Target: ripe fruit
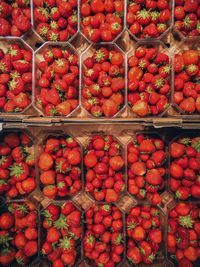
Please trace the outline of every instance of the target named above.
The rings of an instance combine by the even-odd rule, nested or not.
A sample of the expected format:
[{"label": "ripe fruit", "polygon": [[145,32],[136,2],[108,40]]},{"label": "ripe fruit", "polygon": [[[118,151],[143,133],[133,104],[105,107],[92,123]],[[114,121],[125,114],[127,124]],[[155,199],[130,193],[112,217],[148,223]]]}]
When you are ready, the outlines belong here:
[{"label": "ripe fruit", "polygon": [[71,1],[67,2],[61,1],[49,1],[44,0],[40,1],[36,0],[33,0],[34,7],[33,11],[35,28],[36,32],[46,41],[59,42],[64,42],[66,41],[76,34],[77,30],[78,16],[78,12],[77,1]]},{"label": "ripe fruit", "polygon": [[42,249],[43,255],[47,257],[49,264],[54,264],[56,260],[61,265],[54,265],[57,266],[64,266],[64,264],[69,264],[69,266],[73,266],[77,262],[78,258],[77,257],[79,250],[77,247],[77,245],[80,241],[82,229],[81,226],[81,212],[72,202],[68,201],[66,202],[62,202],[50,204],[47,208],[42,211],[42,222],[44,235],[44,239],[42,242]]},{"label": "ripe fruit", "polygon": [[[198,51],[193,49],[188,49],[174,55],[174,72],[175,70],[174,81],[175,88],[174,95],[174,102],[180,109],[184,114],[189,114],[198,113],[200,109],[199,108],[199,92],[198,88],[199,86],[198,82],[199,72],[199,58]],[[181,93],[181,96],[176,95]]]},{"label": "ripe fruit", "polygon": [[[28,194],[32,192],[36,187],[36,180],[34,150],[34,146],[32,141],[29,136],[22,132],[16,133],[12,133],[8,132],[3,134],[0,144],[0,171],[1,175],[0,184],[0,195],[5,196],[9,198],[17,198],[23,197]],[[24,144],[24,139],[26,141]]]},{"label": "ripe fruit", "polygon": [[175,7],[174,14],[175,22],[175,26],[179,32],[180,31],[184,36],[199,36],[200,32],[199,25],[200,19],[199,21],[200,8],[200,4],[198,0],[188,0],[186,1],[175,1]]},{"label": "ripe fruit", "polygon": [[139,39],[152,38],[158,38],[161,34],[165,32],[170,25],[171,21],[171,15],[172,17],[170,3],[166,1],[128,1],[127,8],[126,24],[130,31],[135,37]]},{"label": "ripe fruit", "polygon": [[116,47],[112,46],[109,47],[105,46],[104,47],[96,48],[90,57],[85,58],[83,61],[82,93],[82,104],[83,108],[89,112],[93,117],[112,117],[116,115],[121,109],[124,105],[124,92],[125,88],[124,71],[124,55]]},{"label": "ripe fruit", "polygon": [[11,44],[5,44],[1,50],[0,65],[0,111],[3,113],[17,113],[21,112],[30,105],[32,96],[32,52],[28,48],[24,47],[21,43],[13,41]]},{"label": "ripe fruit", "polygon": [[80,27],[82,32],[91,42],[96,43],[101,41],[104,42],[111,42],[122,32],[123,28],[124,6],[124,2],[121,0],[104,0],[106,1],[99,0],[95,0],[88,2],[81,0],[80,9],[81,23]]},{"label": "ripe fruit", "polygon": [[13,0],[11,4],[4,0],[2,0],[0,4],[0,36],[15,36],[20,37],[26,33],[27,32],[28,32],[31,27],[31,12],[30,1],[23,1]]},{"label": "ripe fruit", "polygon": [[[110,266],[116,266],[116,264],[122,260],[125,247],[124,246],[124,237],[122,225],[122,215],[119,209],[113,205],[102,204],[96,205],[95,204],[86,211],[85,216],[85,228],[83,240],[83,248],[84,256],[96,265],[104,264]],[[106,252],[109,251],[109,253]]]},{"label": "ripe fruit", "polygon": [[165,184],[163,180],[166,172],[165,167],[167,155],[164,149],[164,144],[163,140],[153,135],[143,134],[137,133],[135,141],[128,144],[128,152],[127,156],[128,166],[128,192],[133,195],[140,199],[148,198],[153,204],[158,204],[161,200],[158,193],[164,189]]},{"label": "ripe fruit", "polygon": [[85,189],[89,194],[93,196],[95,200],[99,201],[114,202],[118,200],[121,193],[125,190],[124,171],[124,166],[125,164],[123,156],[122,146],[113,136],[109,135],[95,135],[91,136],[85,149],[84,157],[85,177]]},{"label": "ripe fruit", "polygon": [[77,55],[68,48],[62,48],[58,45],[49,47],[49,46],[44,49],[42,54],[43,58],[40,57],[37,63],[37,69],[39,77],[37,84],[37,88],[38,92],[36,98],[36,103],[37,107],[43,111],[46,116],[66,116],[70,115],[72,111],[76,109],[78,105],[78,100],[79,96],[78,92],[79,86],[79,71],[78,67],[79,63],[78,55]]},{"label": "ripe fruit", "polygon": [[[81,190],[81,153],[79,145],[73,137],[67,136],[51,136],[47,137],[44,143],[43,150],[40,155],[38,164],[40,169],[40,185],[44,195],[48,197],[53,198],[59,197],[62,198],[68,195],[73,195]],[[53,189],[52,186],[56,186]]]},{"label": "ripe fruit", "polygon": [[[198,243],[199,239],[198,232],[198,228],[195,227],[195,225],[199,224],[199,219],[198,217],[199,209],[198,205],[190,203],[183,203],[181,202],[177,204],[172,209],[168,211],[168,214],[170,222],[168,229],[167,245],[168,251],[168,256],[173,259],[174,263],[180,266],[185,266],[183,260],[184,258],[186,261],[186,266],[193,266],[198,258]],[[177,257],[180,253],[181,257]],[[173,230],[173,225],[175,227]],[[176,257],[172,256],[176,255]],[[172,215],[175,214],[176,216]]]},{"label": "ripe fruit", "polygon": [[153,116],[163,113],[169,104],[170,84],[170,78],[171,68],[169,64],[169,59],[168,55],[164,53],[159,51],[157,47],[153,46],[149,47],[144,46],[136,48],[135,52],[131,54],[128,59],[128,102],[135,116],[145,117],[150,115]]},{"label": "ripe fruit", "polygon": [[1,211],[0,216],[0,237],[1,243],[0,264],[3,266],[7,266],[12,264],[16,265],[21,264],[31,264],[35,257],[37,257],[38,251],[38,233],[37,222],[36,224],[38,214],[35,206],[27,201],[21,201],[19,202],[13,202],[5,205]]},{"label": "ripe fruit", "polygon": [[199,136],[193,137],[188,136],[184,136],[179,138],[172,142],[169,148],[170,158],[171,156],[170,171],[171,176],[170,179],[170,186],[171,190],[175,193],[176,198],[181,200],[185,200],[191,197],[198,199],[200,198],[200,194],[199,175],[199,169],[200,167],[199,162],[199,158],[198,153],[200,152],[199,147]]},{"label": "ripe fruit", "polygon": [[[130,262],[134,264],[137,263],[147,263],[148,258],[149,263],[153,264],[156,259],[161,252],[159,248],[162,242],[162,234],[161,227],[160,223],[162,214],[160,212],[158,208],[151,206],[148,205],[144,206],[138,206],[131,208],[127,215],[126,222],[127,246],[127,257]],[[134,213],[137,208],[137,214]],[[157,225],[153,222],[157,221]]]}]

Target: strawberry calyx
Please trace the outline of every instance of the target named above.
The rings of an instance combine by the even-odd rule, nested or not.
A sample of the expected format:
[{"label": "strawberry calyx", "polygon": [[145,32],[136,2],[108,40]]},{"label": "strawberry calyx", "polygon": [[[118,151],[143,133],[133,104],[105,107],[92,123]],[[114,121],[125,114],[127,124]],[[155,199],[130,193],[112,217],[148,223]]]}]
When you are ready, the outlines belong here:
[{"label": "strawberry calyx", "polygon": [[166,67],[165,65],[163,69],[164,73],[165,73],[169,74],[171,70],[171,67],[168,65],[166,65]]},{"label": "strawberry calyx", "polygon": [[196,140],[192,145],[193,148],[198,152],[200,152],[200,140]]},{"label": "strawberry calyx", "polygon": [[2,72],[7,71],[7,68],[4,62],[0,62],[0,71]]},{"label": "strawberry calyx", "polygon": [[65,187],[65,183],[62,181],[57,184],[58,189],[63,189]]},{"label": "strawberry calyx", "polygon": [[9,168],[10,172],[11,177],[12,176],[16,176],[18,178],[19,177],[25,172],[22,166],[21,167],[21,163],[17,164],[16,163],[14,164]]},{"label": "strawberry calyx", "polygon": [[152,20],[154,20],[158,19],[160,15],[159,12],[155,11],[153,11],[150,13]]},{"label": "strawberry calyx", "polygon": [[57,219],[54,223],[54,227],[59,230],[65,229],[66,231],[68,229],[68,225],[66,221],[66,217],[62,214],[61,215],[59,218],[60,219]]},{"label": "strawberry calyx", "polygon": [[180,143],[184,145],[189,145],[191,143],[191,139],[186,137],[187,138],[181,138],[181,140],[179,140],[179,144]]},{"label": "strawberry calyx", "polygon": [[53,33],[53,31],[50,35],[49,39],[52,41],[57,41],[59,37],[60,36],[56,33]]},{"label": "strawberry calyx", "polygon": [[0,160],[0,164],[4,164],[6,161],[6,157],[5,156],[1,156]]},{"label": "strawberry calyx", "polygon": [[39,7],[38,10],[44,17],[48,18],[49,17],[49,13],[47,8]]},{"label": "strawberry calyx", "polygon": [[70,63],[73,61],[73,55],[69,55],[68,58],[67,58]]},{"label": "strawberry calyx", "polygon": [[118,234],[118,235],[115,240],[115,244],[118,245],[122,243],[123,239],[123,238],[122,234]]},{"label": "strawberry calyx", "polygon": [[45,218],[49,226],[53,225],[52,224],[52,217],[48,210],[43,210],[41,213]]},{"label": "strawberry calyx", "polygon": [[188,228],[193,228],[194,221],[193,220],[190,215],[186,215],[188,216],[179,216],[179,221],[181,226]]},{"label": "strawberry calyx", "polygon": [[161,23],[157,24],[158,31],[159,30],[165,30],[166,29],[166,25],[164,23]]},{"label": "strawberry calyx", "polygon": [[121,25],[117,22],[116,22],[112,24],[112,28],[115,29],[120,29],[121,27]]},{"label": "strawberry calyx", "polygon": [[146,61],[142,59],[139,63],[138,67],[139,65],[139,68],[144,69],[146,66]]},{"label": "strawberry calyx", "polygon": [[136,228],[135,227],[139,224],[135,222],[128,222],[127,224],[127,228],[128,230],[132,230]]},{"label": "strawberry calyx", "polygon": [[39,34],[42,36],[46,36],[48,32],[49,28],[48,30],[48,27],[44,26],[42,26],[39,31]]},{"label": "strawberry calyx", "polygon": [[13,80],[16,78],[20,78],[20,76],[19,72],[15,71],[13,72],[11,72],[10,75]]},{"label": "strawberry calyx", "polygon": [[87,72],[87,76],[92,76],[94,72],[94,70],[92,69],[88,69]]},{"label": "strawberry calyx", "polygon": [[145,197],[147,191],[143,189],[139,189],[141,190],[139,191],[141,196]]},{"label": "strawberry calyx", "polygon": [[151,17],[150,12],[145,9],[143,9],[139,11],[138,10],[136,14],[137,18],[142,19],[149,19]]},{"label": "strawberry calyx", "polygon": [[188,17],[186,16],[184,20],[183,19],[183,24],[186,28],[190,28],[190,27],[192,20]]},{"label": "strawberry calyx", "polygon": [[190,64],[187,69],[189,70],[187,71],[193,72],[197,70],[197,66],[193,64]]},{"label": "strawberry calyx", "polygon": [[9,83],[9,86],[10,90],[14,90],[16,87],[18,83],[14,78],[13,81],[12,79]]},{"label": "strawberry calyx", "polygon": [[71,239],[72,238],[64,237],[61,239],[59,239],[60,245],[59,243],[59,247],[65,249],[66,250],[70,250],[71,248],[71,241],[70,243]]},{"label": "strawberry calyx", "polygon": [[88,242],[86,243],[93,244],[95,239],[93,235],[89,234],[86,241]]},{"label": "strawberry calyx", "polygon": [[19,205],[16,210],[23,214],[29,213],[28,212],[28,210],[26,205]]},{"label": "strawberry calyx", "polygon": [[110,211],[111,207],[112,206],[105,204],[107,205],[103,205],[102,208],[104,211]]},{"label": "strawberry calyx", "polygon": [[58,7],[54,7],[52,8],[51,9],[51,15],[56,14],[54,13],[58,12]]},{"label": "strawberry calyx", "polygon": [[13,240],[13,238],[9,236],[9,233],[8,233],[4,235],[1,235],[0,238],[0,245],[4,247],[9,247],[9,241]]},{"label": "strawberry calyx", "polygon": [[10,46],[7,51],[7,53],[11,55],[12,56],[16,56],[18,51],[17,49],[14,49]]},{"label": "strawberry calyx", "polygon": [[164,83],[164,80],[162,78],[158,78],[157,80],[156,78],[155,85],[158,89],[159,88],[163,87]]},{"label": "strawberry calyx", "polygon": [[58,27],[58,25],[56,21],[52,21],[50,24],[50,27],[53,29],[57,29]]},{"label": "strawberry calyx", "polygon": [[60,59],[59,59],[55,61],[56,65],[59,67],[63,67],[65,64],[64,60]]},{"label": "strawberry calyx", "polygon": [[18,264],[20,265],[24,265],[25,263],[23,257],[16,256],[18,257],[15,258]]},{"label": "strawberry calyx", "polygon": [[99,62],[103,59],[105,55],[104,52],[99,49],[99,51],[98,49],[95,53],[95,59],[98,63]]}]

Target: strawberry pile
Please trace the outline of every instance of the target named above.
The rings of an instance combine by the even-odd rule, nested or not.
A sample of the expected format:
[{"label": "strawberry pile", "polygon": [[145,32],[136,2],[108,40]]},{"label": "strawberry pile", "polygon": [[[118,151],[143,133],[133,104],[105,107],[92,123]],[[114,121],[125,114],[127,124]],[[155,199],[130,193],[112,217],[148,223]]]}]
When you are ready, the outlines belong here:
[{"label": "strawberry pile", "polygon": [[23,47],[17,43],[13,43],[9,45],[4,49],[0,49],[0,112],[14,112],[16,113],[21,112],[29,105],[31,101],[32,87],[32,52],[28,49]]},{"label": "strawberry pile", "polygon": [[0,195],[4,195],[9,198],[15,198],[22,197],[32,192],[36,187],[35,159],[34,156],[34,146],[31,140],[26,134],[22,133],[5,133],[1,139],[0,144]]},{"label": "strawberry pile", "polygon": [[15,0],[9,1],[1,0],[0,5],[0,36],[15,36],[19,37],[26,33],[31,27],[31,15],[30,4],[30,0]]},{"label": "strawberry pile", "polygon": [[45,40],[55,42],[59,41],[63,42],[74,36],[77,31],[77,25],[78,21],[77,14],[77,0],[71,0],[67,1],[61,0],[33,0],[34,6],[34,22],[37,33]]},{"label": "strawberry pile", "polygon": [[[171,259],[176,263],[176,266],[181,267],[185,266],[189,267],[198,266],[197,260],[198,260],[200,256],[199,252],[200,232],[200,224],[199,215],[200,209],[196,204],[184,203],[178,203],[174,208],[169,211],[168,216],[168,229],[167,242],[168,254]],[[195,261],[197,264],[196,266]]]},{"label": "strawberry pile", "polygon": [[157,38],[167,30],[170,25],[171,21],[171,12],[170,1],[164,0],[150,1],[152,0],[136,0],[132,1],[128,0],[128,6],[126,22],[129,29],[131,33],[140,39],[149,38]]},{"label": "strawberry pile", "polygon": [[127,246],[127,257],[130,263],[135,265],[140,263],[143,264],[152,265],[157,259],[158,255],[160,256],[160,247],[163,239],[162,235],[161,226],[161,220],[160,216],[161,216],[159,209],[152,206],[136,206],[131,209],[126,219]]},{"label": "strawberry pile", "polygon": [[42,189],[43,194],[48,197],[54,199],[57,197],[65,197],[76,193],[81,190],[81,153],[79,145],[74,138],[69,136],[65,136],[59,137],[51,136],[44,141],[43,146],[39,159],[38,164],[40,172],[40,181]]},{"label": "strawberry pile", "polygon": [[48,258],[51,263],[53,267],[75,266],[75,264],[78,259],[78,250],[77,245],[81,237],[82,230],[81,223],[81,212],[76,208],[72,202],[68,201],[63,203],[57,204],[50,204],[46,209],[42,211],[42,216],[43,236],[44,240],[42,244],[42,255]]},{"label": "strawberry pile", "polygon": [[200,2],[197,0],[175,0],[175,8],[174,12],[175,24],[175,28],[177,28],[183,35],[188,36],[199,36],[200,34]]},{"label": "strawberry pile", "polygon": [[8,206],[6,210],[2,211],[0,214],[0,266],[12,266],[9,264],[14,264],[14,266],[30,266],[29,264],[37,257],[38,251],[38,237],[37,218],[38,216],[37,211],[34,205],[30,203],[20,202],[14,202]]},{"label": "strawberry pile", "polygon": [[135,50],[134,54],[129,57],[128,60],[128,102],[131,107],[132,111],[138,116],[144,117],[150,115],[157,115],[163,112],[167,108],[169,104],[170,86],[170,76],[171,68],[169,64],[169,58],[167,54],[159,51],[157,47],[150,47],[140,46]]},{"label": "strawberry pile", "polygon": [[83,33],[91,42],[96,43],[101,41],[104,42],[111,42],[122,32],[123,28],[124,5],[124,1],[120,0],[95,0],[89,1],[85,0],[81,0],[80,15],[81,13],[81,28]]},{"label": "strawberry pile", "polygon": [[92,195],[96,201],[105,201],[109,203],[116,202],[119,198],[120,194],[124,191],[125,187],[124,174],[124,166],[125,164],[122,153],[122,148],[120,144],[113,136],[109,135],[107,136],[95,135],[91,137],[87,146],[85,149],[84,157],[85,177],[85,191]]},{"label": "strawberry pile", "polygon": [[170,188],[175,194],[177,199],[185,200],[192,196],[193,198],[200,199],[200,178],[199,180],[200,174],[200,137],[189,137],[185,137],[179,138],[173,142],[171,144],[169,148],[170,158],[171,156],[170,169]]},{"label": "strawberry pile", "polygon": [[165,150],[165,144],[163,140],[159,137],[153,135],[141,134],[137,134],[134,142],[129,143],[128,148],[127,160],[128,162],[128,192],[132,195],[140,199],[148,198],[153,204],[160,204],[161,200],[159,193],[164,190],[165,186],[164,178],[166,174],[166,169],[165,165],[167,157]]},{"label": "strawberry pile", "polygon": [[110,267],[110,266],[114,267],[123,260],[124,245],[123,234],[123,223],[122,214],[118,208],[113,205],[94,205],[90,209],[86,211],[85,216],[86,223],[85,226],[85,231],[83,241],[83,245],[84,255],[88,260],[91,265],[92,267],[94,262],[98,266]]},{"label": "strawberry pile", "polygon": [[200,112],[200,86],[199,81],[200,71],[199,69],[200,65],[200,61],[199,50],[186,50],[177,54],[175,54],[174,59],[174,91],[173,100],[175,104],[179,106],[179,107],[184,113],[191,114],[196,112]]},{"label": "strawberry pile", "polygon": [[37,106],[42,109],[47,116],[66,116],[70,114],[78,105],[79,76],[78,57],[75,53],[71,53],[68,49],[62,49],[58,47],[50,47],[43,50],[42,56],[43,58],[37,64],[38,75],[37,86],[38,91],[37,100]]},{"label": "strawberry pile", "polygon": [[124,103],[124,92],[125,88],[124,69],[124,55],[120,51],[115,48],[111,50],[105,47],[101,47],[93,52],[92,56],[87,57],[83,62],[83,69],[82,92],[82,105],[92,116],[97,117],[104,116],[109,117],[113,117],[123,107]]}]

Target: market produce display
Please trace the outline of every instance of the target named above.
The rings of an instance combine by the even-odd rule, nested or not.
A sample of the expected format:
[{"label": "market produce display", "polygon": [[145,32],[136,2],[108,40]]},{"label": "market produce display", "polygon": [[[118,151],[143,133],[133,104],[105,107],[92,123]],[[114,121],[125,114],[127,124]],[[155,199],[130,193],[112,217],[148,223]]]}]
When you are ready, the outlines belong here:
[{"label": "market produce display", "polygon": [[83,63],[82,85],[82,89],[81,93],[82,97],[82,106],[94,117],[103,117],[101,116],[111,117],[115,116],[118,112],[124,105],[125,101],[125,84],[124,55],[122,51],[115,46],[104,46],[98,47],[94,46],[92,52],[90,56],[84,58]]},{"label": "market produce display", "polygon": [[154,46],[144,46],[143,44],[139,45],[134,51],[132,55],[128,57],[128,102],[134,114],[141,117],[158,115],[164,112],[169,105],[170,100],[171,84],[170,74],[171,72],[171,66],[167,52],[163,51],[159,49],[159,42],[156,47],[156,42]]},{"label": "market produce display", "polygon": [[193,265],[199,257],[199,251],[200,229],[200,223],[199,214],[200,210],[199,207],[195,204],[180,202],[175,207],[170,210],[168,216],[168,227],[167,242],[167,246],[169,257],[172,260],[180,267],[185,266],[195,266]]},{"label": "market produce display", "polygon": [[32,94],[32,51],[21,42],[19,44],[19,40],[16,39],[16,42],[14,41],[9,44],[9,40],[5,47],[2,46],[0,49],[0,112],[11,113],[17,113],[21,112],[29,106],[31,102]]},{"label": "market produce display", "polygon": [[84,173],[85,187],[85,191],[89,193],[97,201],[105,201],[109,203],[116,202],[119,198],[120,194],[124,191],[125,187],[125,181],[124,172],[125,162],[123,157],[123,153],[122,146],[116,138],[110,135],[105,136],[97,135],[93,135],[90,139],[85,149],[84,158],[84,165],[85,169]]},{"label": "market produce display", "polygon": [[68,46],[63,47],[55,46],[50,46],[46,45],[42,52],[42,57],[37,62],[37,54],[36,57],[36,71],[39,77],[36,85],[38,89],[36,97],[37,100],[36,105],[48,116],[66,116],[70,114],[74,110],[75,110],[79,103],[79,66],[78,62],[79,60],[78,56],[74,51],[72,54],[72,48]]},{"label": "market produce display", "polygon": [[43,256],[48,259],[48,264],[52,264],[51,266],[55,267],[62,266],[75,266],[80,256],[80,250],[78,246],[81,236],[82,231],[81,220],[81,212],[72,202],[68,201],[69,202],[61,202],[54,204],[55,203],[50,204],[47,208],[42,211],[42,231],[41,235],[42,241],[42,248],[41,252]]},{"label": "market produce display", "polygon": [[127,0],[128,4],[127,7],[127,11],[126,24],[129,29],[130,33],[134,35],[137,39],[153,38],[157,38],[165,32],[171,26],[172,10],[172,1],[162,0],[153,1],[149,0],[144,1],[142,0]]},{"label": "market produce display", "polygon": [[30,0],[13,0],[11,1],[1,0],[0,7],[0,36],[15,36],[20,37],[30,30],[32,26],[31,23],[31,15]]},{"label": "market produce display", "polygon": [[199,67],[200,63],[199,50],[189,49],[178,53],[174,54],[174,86],[175,92],[174,90],[173,100],[176,105],[186,114],[200,113],[200,83],[199,85],[200,72]]},{"label": "market produce display", "polygon": [[34,25],[36,31],[41,37],[43,39],[47,41],[57,42],[58,41],[62,42],[66,41],[76,34],[77,30],[78,20],[78,14],[77,16],[78,8],[78,2],[75,0],[64,1],[60,0],[33,0],[34,7],[33,11]]},{"label": "market produce display", "polygon": [[162,215],[158,208],[151,206],[145,205],[143,206],[136,206],[131,208],[126,219],[127,248],[127,256],[128,260],[131,264],[131,266],[142,263],[147,265],[151,265],[158,261],[158,257],[161,259],[164,255],[161,256],[162,245],[164,238],[161,222],[162,223],[161,217]]},{"label": "market produce display", "polygon": [[15,266],[27,266],[33,262],[37,258],[39,249],[38,244],[38,213],[35,207],[32,203],[26,202],[13,202],[1,208],[0,213],[0,262],[1,266],[12,266],[9,264],[15,264]]},{"label": "market produce display", "polygon": [[200,0],[0,0],[0,267],[7,267],[137,267],[200,267],[200,142],[199,117],[200,111]]},{"label": "market produce display", "polygon": [[186,200],[191,197],[196,199],[200,199],[200,186],[199,182],[200,166],[200,136],[193,137],[195,136],[184,136],[179,138],[178,138],[172,142],[169,148],[170,158],[171,159],[170,166],[170,188],[175,194],[176,198],[182,200]]},{"label": "market produce display", "polygon": [[124,244],[123,223],[122,214],[120,210],[116,206],[112,205],[104,204],[98,205],[94,204],[92,207],[85,212],[85,219],[86,221],[84,225],[85,229],[83,241],[83,246],[84,254],[89,263],[94,264],[94,263],[98,266],[103,266],[107,267],[112,266],[116,266],[123,260]]},{"label": "market produce display", "polygon": [[179,31],[185,36],[199,36],[200,34],[200,4],[198,0],[175,0],[174,18],[175,20],[174,27]]},{"label": "market produce display", "polygon": [[158,136],[147,134],[141,134],[136,134],[136,140],[132,141],[128,144],[127,150],[128,178],[128,192],[133,196],[139,199],[143,199],[147,198],[154,204],[160,204],[161,200],[160,194],[165,188],[166,167],[167,155],[165,148],[165,144],[163,140]]},{"label": "market produce display", "polygon": [[124,7],[124,2],[126,1],[120,0],[92,0],[94,1],[81,0],[80,14],[81,14],[80,21],[81,25],[80,25],[82,33],[93,43],[102,42],[110,42],[114,40],[121,33],[123,29]]},{"label": "market produce display", "polygon": [[38,163],[39,168],[40,172],[40,184],[43,194],[51,199],[67,197],[71,196],[78,192],[82,189],[81,178],[81,150],[79,145],[73,137],[69,136],[48,136],[45,140],[41,148],[41,152],[39,156]]},{"label": "market produce display", "polygon": [[35,163],[34,146],[33,142],[28,135],[22,132],[18,133],[9,132],[1,135],[0,148],[0,196],[5,196],[12,199],[18,198],[22,198],[31,193],[36,187],[36,176]]}]

